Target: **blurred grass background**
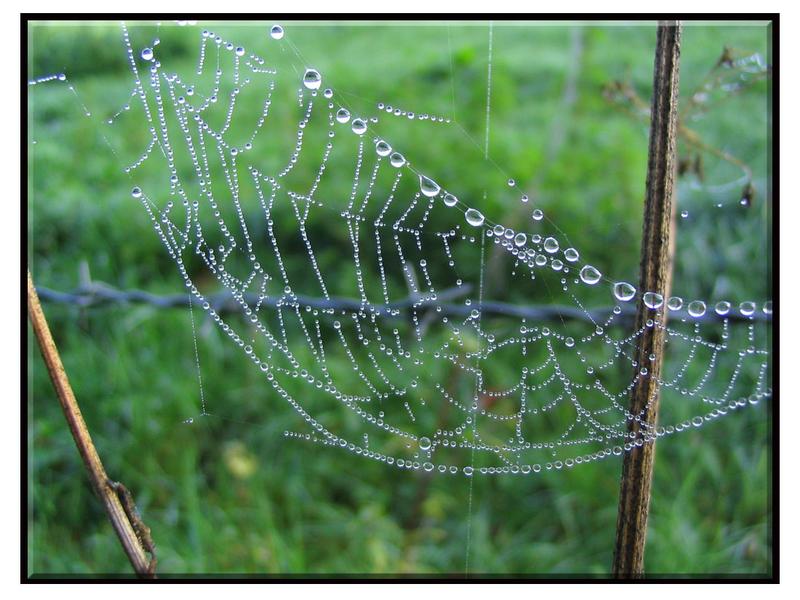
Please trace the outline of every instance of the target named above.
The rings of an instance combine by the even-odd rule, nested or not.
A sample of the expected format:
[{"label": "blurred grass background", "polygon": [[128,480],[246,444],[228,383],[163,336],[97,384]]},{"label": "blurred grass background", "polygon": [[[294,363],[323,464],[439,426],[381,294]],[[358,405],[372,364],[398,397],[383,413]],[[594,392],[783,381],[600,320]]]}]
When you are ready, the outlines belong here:
[{"label": "blurred grass background", "polygon": [[[259,374],[202,315],[198,324],[202,374],[212,413],[220,406],[231,420],[203,419],[188,427],[182,422],[200,410],[188,311],[117,305],[89,310],[54,304],[44,306],[67,371],[108,472],[131,488],[158,547],[159,571],[166,573],[359,573],[363,574],[464,573],[468,480],[401,471],[312,444],[284,440],[283,431],[297,427],[297,415],[265,388]],[[602,90],[613,81],[627,81],[647,102],[650,96],[655,28],[649,25],[542,25],[495,23],[490,156],[596,264],[611,265],[618,278],[637,281],[648,124],[605,99]],[[80,263],[87,263],[93,280],[160,293],[180,292],[181,281],[139,204],[130,202],[130,183],[98,132],[112,139],[141,137],[141,127],[126,120],[106,131],[100,121],[127,101],[131,88],[118,24],[38,23],[29,26],[29,77],[66,71],[78,97],[62,84],[29,88],[29,264],[36,283],[68,291],[77,286]],[[479,195],[490,169],[481,159],[485,117],[488,28],[483,23],[421,24],[283,23],[289,38],[352,103],[369,109],[379,100],[409,110],[456,117],[459,127],[410,122],[404,147],[413,147],[415,162]],[[645,566],[650,574],[767,574],[771,572],[769,407],[760,406],[659,444]],[[678,204],[691,215],[680,221],[674,290],[689,298],[771,299],[768,85],[763,81],[722,102],[688,124],[707,143],[730,152],[752,168],[756,196],[750,208],[739,205],[741,186],[716,186],[741,176],[734,166],[705,155],[705,185],[689,174],[680,181]],[[621,462],[609,459],[580,468],[528,477],[474,479],[470,570],[478,574],[606,574],[610,568]],[[28,520],[30,574],[126,573],[127,563],[90,488],[29,331]],[[683,102],[700,84],[727,45],[741,53],[768,56],[769,34],[763,23],[733,26],[689,25],[684,30],[681,71]],[[270,59],[269,24],[200,23],[196,28],[137,23],[130,30],[136,48],[160,34],[187,70],[195,65],[200,29],[209,28]],[[492,194],[481,207],[513,228],[529,217],[516,198]],[[327,273],[336,268],[342,249],[332,246],[319,252]],[[492,284],[498,298],[518,300],[501,275]],[[289,258],[299,270],[306,260],[302,255]],[[290,140],[296,126],[287,120],[284,130]],[[339,175],[345,188],[352,175],[345,170]]]}]

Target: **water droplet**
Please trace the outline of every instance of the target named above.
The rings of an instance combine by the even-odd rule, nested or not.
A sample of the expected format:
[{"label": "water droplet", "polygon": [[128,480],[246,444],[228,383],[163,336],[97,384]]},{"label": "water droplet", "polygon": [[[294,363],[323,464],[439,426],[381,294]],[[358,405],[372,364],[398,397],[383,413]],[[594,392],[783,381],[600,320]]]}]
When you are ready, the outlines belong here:
[{"label": "water droplet", "polygon": [[517,233],[514,238],[514,242],[516,246],[521,246],[525,245],[527,241],[527,237],[526,234],[522,233]]},{"label": "water droplet", "polygon": [[384,157],[389,155],[392,150],[391,146],[386,142],[381,140],[376,143],[376,153],[380,156]]},{"label": "water droplet", "polygon": [[131,196],[135,198],[140,198],[142,195],[142,190],[138,187],[133,187],[131,191]]},{"label": "water droplet", "polygon": [[590,265],[585,265],[581,270],[579,274],[582,281],[589,285],[594,285],[600,281],[601,277],[601,273],[594,267]]},{"label": "water droplet", "polygon": [[706,304],[702,301],[696,300],[689,303],[687,309],[689,315],[693,317],[700,317],[704,315],[706,311]]},{"label": "water droplet", "polygon": [[651,309],[657,309],[663,305],[663,297],[661,294],[654,292],[645,292],[642,298],[645,305],[646,306]]},{"label": "water droplet", "polygon": [[281,25],[274,24],[270,31],[270,36],[274,39],[278,40],[284,38],[284,30]]},{"label": "water droplet", "polygon": [[750,316],[754,313],[756,308],[754,303],[749,301],[741,302],[739,309],[741,314],[745,316]]},{"label": "water droplet", "polygon": [[520,199],[522,201],[520,202],[527,203],[529,199],[529,197],[525,194],[523,194]]},{"label": "water droplet", "polygon": [[340,123],[347,123],[350,118],[350,112],[345,108],[340,108],[336,114],[336,120]]},{"label": "water droplet", "polygon": [[235,51],[235,54],[240,57],[244,56],[245,52],[245,49],[242,47],[237,47]]},{"label": "water droplet", "polygon": [[470,477],[473,475],[474,469],[472,466],[466,466],[463,468],[463,472],[465,476]]},{"label": "water droplet", "polygon": [[557,240],[552,237],[547,237],[544,242],[544,249],[549,253],[554,253],[558,251],[559,245]]},{"label": "water droplet", "polygon": [[515,180],[513,178],[509,178],[507,183],[509,187],[514,187],[516,184]]},{"label": "water droplet", "polygon": [[772,314],[773,310],[772,301],[766,301],[763,306],[763,309],[762,309],[765,314]]},{"label": "water droplet", "polygon": [[567,261],[571,262],[575,262],[579,259],[579,255],[578,251],[574,248],[568,248],[564,251],[564,255]]},{"label": "water droplet", "polygon": [[542,210],[538,209],[535,209],[532,214],[532,218],[537,221],[541,220],[544,216]]},{"label": "water droplet", "polygon": [[144,48],[141,52],[141,57],[143,60],[150,61],[153,59],[154,55],[152,48],[146,47],[148,48]]},{"label": "water droplet", "polygon": [[443,201],[446,206],[451,207],[455,206],[458,202],[458,198],[452,194],[448,193],[445,193],[443,197]]},{"label": "water droplet", "polygon": [[466,222],[475,227],[479,227],[484,224],[485,219],[483,214],[475,209],[469,208],[465,213]]},{"label": "water droplet", "polygon": [[571,348],[572,347],[575,345],[575,342],[573,338],[572,337],[569,337],[565,338],[564,342],[566,346]]},{"label": "water droplet", "polygon": [[421,437],[418,441],[420,449],[424,450],[428,450],[431,446],[431,440],[427,437]]},{"label": "water droplet", "polygon": [[686,218],[689,216],[689,212],[687,210],[683,210],[680,212],[680,216],[685,219]]},{"label": "water droplet", "polygon": [[667,304],[668,309],[672,311],[677,311],[681,309],[683,305],[683,299],[677,296],[673,296],[668,299]]},{"label": "water droplet", "polygon": [[731,307],[730,302],[725,301],[721,301],[716,304],[714,308],[715,312],[719,315],[725,315],[729,312]]},{"label": "water droplet", "polygon": [[399,168],[405,165],[406,161],[403,155],[397,152],[393,152],[390,157],[390,164],[394,167]]},{"label": "water droplet", "polygon": [[427,197],[434,197],[439,194],[440,190],[440,186],[434,181],[424,175],[420,175],[419,178],[420,185],[420,189],[423,195]]},{"label": "water droplet", "polygon": [[625,282],[616,282],[613,287],[613,291],[615,298],[621,301],[627,302],[634,298],[636,292],[636,288],[629,283]]},{"label": "water droplet", "polygon": [[359,118],[357,118],[352,121],[351,128],[354,133],[361,135],[366,132],[367,126],[364,120]]},{"label": "water droplet", "polygon": [[307,88],[313,90],[319,89],[321,85],[322,81],[321,74],[317,70],[309,68],[305,72],[303,79],[303,85]]}]

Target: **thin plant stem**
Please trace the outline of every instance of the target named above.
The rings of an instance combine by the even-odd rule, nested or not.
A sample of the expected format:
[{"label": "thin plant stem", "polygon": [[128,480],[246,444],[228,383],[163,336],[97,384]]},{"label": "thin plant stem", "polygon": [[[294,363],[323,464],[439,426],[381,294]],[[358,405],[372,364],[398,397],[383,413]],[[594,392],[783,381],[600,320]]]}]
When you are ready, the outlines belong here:
[{"label": "thin plant stem", "polygon": [[[142,523],[136,512],[132,501],[123,504],[118,491],[128,489],[120,484],[110,480],[94,445],[67,376],[41,306],[30,272],[28,272],[28,289],[27,293],[29,317],[45,363],[68,425],[95,492],[101,501],[125,552],[136,574],[142,577],[154,577],[155,559],[152,542],[143,541],[143,536],[149,538],[149,530]],[[146,551],[152,555],[149,560]]]},{"label": "thin plant stem", "polygon": [[[672,232],[675,205],[673,201],[674,185],[677,163],[678,99],[681,28],[679,23],[659,23],[655,56],[653,96],[640,270],[640,289],[667,298],[670,293],[674,244]],[[635,443],[624,455],[612,573],[615,578],[640,578],[644,576],[644,554],[655,451],[654,440],[647,439],[640,445]],[[637,371],[646,364],[649,371],[646,376],[638,377],[631,392],[630,413],[641,418],[630,420],[629,433],[639,442],[643,437],[643,422],[652,428],[657,422],[659,403],[659,383],[662,365],[665,327],[647,325],[658,318],[665,324],[667,311],[662,307],[660,316],[640,300],[634,328],[642,331],[636,350]]]}]

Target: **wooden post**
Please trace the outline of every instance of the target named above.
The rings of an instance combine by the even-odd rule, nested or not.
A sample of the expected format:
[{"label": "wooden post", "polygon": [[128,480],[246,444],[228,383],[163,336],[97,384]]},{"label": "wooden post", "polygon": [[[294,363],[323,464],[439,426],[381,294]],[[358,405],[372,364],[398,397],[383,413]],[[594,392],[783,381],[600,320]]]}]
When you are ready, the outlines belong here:
[{"label": "wooden post", "polygon": [[[640,272],[640,294],[635,327],[637,331],[643,328],[636,351],[637,373],[646,365],[649,373],[638,379],[631,393],[630,414],[641,417],[641,422],[653,427],[657,421],[659,394],[658,380],[661,373],[664,337],[664,328],[658,326],[646,327],[649,318],[663,325],[666,319],[665,305],[655,310],[649,308],[640,300],[644,292],[660,293],[665,304],[671,285],[673,243],[671,229],[674,214],[673,197],[676,162],[677,120],[681,27],[679,23],[659,23],[655,56],[653,94]],[[638,578],[644,575],[644,553],[655,447],[654,439],[648,437],[641,446],[635,446],[624,455],[612,575],[616,578]],[[640,439],[647,434],[638,420],[631,420],[628,429]]]},{"label": "wooden post", "polygon": [[[117,535],[130,562],[137,574],[144,577],[154,577],[155,559],[152,543],[149,539],[149,531],[135,515],[135,508],[131,500],[121,501],[130,498],[129,494],[120,499],[119,490],[127,490],[123,486],[109,479],[93,443],[68,379],[39,301],[30,273],[28,273],[28,306],[29,316],[51,379],[74,440],[89,475],[90,480],[96,493],[101,500]],[[147,558],[143,545],[149,545],[151,560]]]}]

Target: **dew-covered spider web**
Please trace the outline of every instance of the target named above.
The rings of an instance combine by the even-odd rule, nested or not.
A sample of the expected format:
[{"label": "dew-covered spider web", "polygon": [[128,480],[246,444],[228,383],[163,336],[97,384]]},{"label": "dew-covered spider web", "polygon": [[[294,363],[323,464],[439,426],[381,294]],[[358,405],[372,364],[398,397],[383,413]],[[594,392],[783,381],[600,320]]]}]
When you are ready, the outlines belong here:
[{"label": "dew-covered spider web", "polygon": [[[293,441],[328,446],[332,452],[349,452],[393,468],[460,476],[537,473],[591,463],[682,432],[689,432],[744,410],[761,410],[771,396],[771,298],[684,298],[678,280],[670,297],[637,288],[635,276],[619,277],[614,265],[593,261],[489,156],[491,105],[491,42],[486,101],[485,151],[486,185],[482,196],[461,191],[458,150],[431,166],[416,158],[432,136],[461,127],[455,114],[418,113],[381,98],[367,108],[304,56],[280,25],[265,27],[259,47],[246,47],[198,25],[192,69],[175,69],[166,42],[133,34],[122,24],[120,36],[130,72],[130,99],[102,124],[110,131],[123,120],[139,122],[142,135],[113,148],[131,179],[131,197],[142,206],[192,299],[192,332],[204,312],[263,378],[263,387],[298,414],[297,426],[284,434]],[[637,343],[646,327],[665,330],[664,365],[651,402],[660,394],[660,418],[656,424],[628,411],[630,393],[639,379],[650,377],[650,364],[635,361]],[[503,215],[486,210],[486,198],[504,194],[528,211],[525,227],[506,228]],[[225,416],[225,398],[204,396],[201,380],[197,416]],[[641,303],[650,311],[646,326],[633,331],[633,317]],[[501,267],[513,297],[491,283]],[[465,146],[484,148],[483,140],[458,130]],[[222,289],[231,296],[224,309],[209,298]],[[547,306],[527,304],[519,299],[549,297]],[[587,215],[586,232],[591,235],[593,215]],[[490,261],[499,252],[506,260]]]}]

